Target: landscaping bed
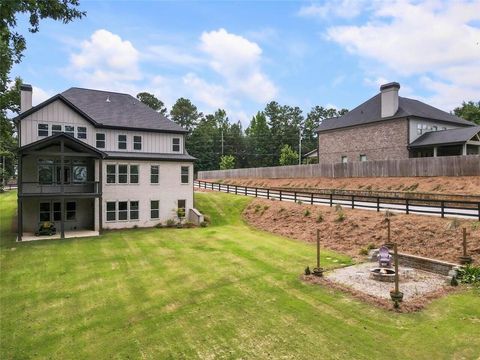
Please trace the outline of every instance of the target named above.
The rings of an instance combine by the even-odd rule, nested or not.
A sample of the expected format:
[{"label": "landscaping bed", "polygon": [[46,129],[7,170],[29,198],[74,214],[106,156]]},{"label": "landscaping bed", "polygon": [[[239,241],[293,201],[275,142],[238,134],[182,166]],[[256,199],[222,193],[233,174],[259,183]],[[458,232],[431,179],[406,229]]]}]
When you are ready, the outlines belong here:
[{"label": "landscaping bed", "polygon": [[[387,228],[385,220],[385,212],[375,212],[357,209],[343,209],[339,212],[333,207],[316,206],[260,199],[255,199],[245,210],[243,214],[245,220],[252,226],[287,237],[311,243],[316,241],[316,232],[319,228],[322,247],[341,252],[357,258],[363,258],[362,254],[366,254],[369,248],[377,248],[387,241]],[[392,242],[397,242],[400,252],[458,263],[458,258],[462,252],[462,227],[466,227],[468,232],[468,246],[469,252],[477,263],[480,261],[480,225],[479,221],[463,220],[457,220],[410,214],[394,214],[390,217],[391,225],[391,236]]]}]

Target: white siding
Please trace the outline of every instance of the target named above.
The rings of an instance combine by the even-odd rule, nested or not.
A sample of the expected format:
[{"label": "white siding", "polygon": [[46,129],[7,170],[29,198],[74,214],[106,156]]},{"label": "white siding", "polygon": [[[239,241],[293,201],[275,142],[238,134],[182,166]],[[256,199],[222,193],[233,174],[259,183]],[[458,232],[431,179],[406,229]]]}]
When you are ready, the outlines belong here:
[{"label": "white siding", "polygon": [[[183,153],[184,144],[184,137],[180,134],[161,133],[144,131],[119,130],[96,128],[89,122],[66,105],[61,100],[57,100],[21,120],[21,147],[44,138],[38,136],[38,124],[49,124],[49,135],[52,135],[52,125],[62,125],[62,129],[67,125],[73,125],[76,131],[78,126],[82,126],[87,128],[87,139],[79,139],[96,148],[96,133],[104,133],[106,140],[106,147],[99,150],[110,151],[138,152],[159,153],[178,153],[172,151],[172,146],[173,138],[180,138],[180,153]],[[118,135],[127,135],[127,150],[118,150]],[[133,150],[133,135],[142,136],[142,150]]]},{"label": "white siding", "polygon": [[[176,219],[177,200],[186,200],[186,214],[193,206],[193,163],[170,162],[136,161],[106,160],[104,162],[103,177],[104,181],[103,188],[103,229],[109,229],[130,228],[134,226],[143,227],[149,227],[154,226],[161,222],[163,225],[169,219]],[[131,221],[118,221],[111,222],[106,220],[106,203],[110,201],[139,201],[139,219]],[[106,168],[107,164],[118,164],[139,165],[139,184],[106,184]],[[152,220],[150,218],[150,200],[160,200],[160,218]],[[158,184],[150,184],[150,165],[159,165],[160,173]],[[189,166],[189,184],[181,184],[181,166]]]},{"label": "white siding", "polygon": [[409,120],[409,143],[411,143],[421,136],[420,134],[417,134],[417,125],[420,124],[424,124],[428,126],[429,127],[433,126],[437,126],[437,128],[440,132],[442,128],[450,129],[454,129],[460,127],[458,126],[438,121],[413,118]]}]

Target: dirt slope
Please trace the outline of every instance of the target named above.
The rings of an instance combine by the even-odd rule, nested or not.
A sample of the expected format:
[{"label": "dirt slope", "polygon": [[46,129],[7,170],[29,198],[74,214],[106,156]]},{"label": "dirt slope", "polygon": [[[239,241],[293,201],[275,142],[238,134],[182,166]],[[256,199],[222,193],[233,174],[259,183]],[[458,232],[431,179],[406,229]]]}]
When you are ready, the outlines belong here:
[{"label": "dirt slope", "polygon": [[[320,229],[322,246],[353,256],[359,256],[359,251],[371,244],[378,247],[387,241],[387,233],[385,219],[385,214],[366,210],[341,209],[346,217],[343,221],[338,221],[338,212],[333,208],[275,201],[260,199],[256,199],[244,210],[244,218],[252,226],[288,237],[308,242],[316,242],[316,229]],[[452,219],[443,219],[429,216],[396,214],[391,217],[391,231],[392,241],[396,241],[399,245],[399,251],[422,256],[456,262],[461,253],[462,245],[462,227],[466,227],[469,233],[468,242],[470,251],[476,262],[480,263],[480,222],[464,220],[459,221],[458,228],[452,229]],[[320,214],[323,218],[322,222],[318,219]]]},{"label": "dirt slope", "polygon": [[[340,189],[359,190],[386,191],[402,191],[453,194],[472,195],[480,195],[480,177],[395,177],[387,178],[383,177],[367,178],[342,178],[338,179],[326,178],[281,179],[251,179],[247,178],[237,179],[221,179],[224,183],[264,187],[281,187],[304,188]],[[210,181],[220,181],[218,179]]]}]

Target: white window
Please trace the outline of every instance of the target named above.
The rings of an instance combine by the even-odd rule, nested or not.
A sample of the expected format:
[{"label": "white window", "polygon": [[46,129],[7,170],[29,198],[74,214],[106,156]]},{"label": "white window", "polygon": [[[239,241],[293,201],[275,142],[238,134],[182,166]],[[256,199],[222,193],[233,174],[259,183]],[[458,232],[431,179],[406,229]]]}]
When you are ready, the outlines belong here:
[{"label": "white window", "polygon": [[118,183],[123,184],[129,183],[128,182],[128,165],[124,164],[119,164],[118,167]]},{"label": "white window", "polygon": [[123,149],[127,149],[127,135],[118,135],[118,149],[125,150]]},{"label": "white window", "polygon": [[107,202],[106,205],[106,220],[109,221],[115,221],[116,219],[116,202]]},{"label": "white window", "polygon": [[421,135],[422,133],[422,124],[417,124],[417,135]]},{"label": "white window", "polygon": [[188,184],[189,182],[189,167],[187,166],[182,166],[181,169],[181,183],[184,184]]},{"label": "white window", "polygon": [[367,161],[367,156],[365,154],[361,154],[360,157],[360,161],[363,162]]},{"label": "white window", "polygon": [[175,152],[180,152],[180,138],[173,138],[172,141],[172,151]]},{"label": "white window", "polygon": [[151,215],[151,219],[158,219],[159,217],[159,200],[152,200],[150,201]]},{"label": "white window", "polygon": [[138,165],[130,165],[130,183],[133,184],[138,184],[139,180],[139,169]]},{"label": "white window", "polygon": [[47,124],[38,124],[38,136],[48,136],[49,134],[49,125]]},{"label": "white window", "polygon": [[186,207],[186,200],[181,199],[183,200],[178,200],[177,205],[177,214],[179,218],[185,217]]},{"label": "white window", "polygon": [[105,148],[105,134],[103,133],[97,133],[96,136],[96,147],[99,148]]},{"label": "white window", "polygon": [[66,125],[65,126],[65,134],[69,135],[73,137],[75,136],[75,128],[74,126]]},{"label": "white window", "polygon": [[107,165],[107,183],[116,183],[116,165]]},{"label": "white window", "polygon": [[348,162],[348,157],[346,156],[341,156],[341,163],[342,163],[344,164]]},{"label": "white window", "polygon": [[136,150],[141,150],[142,148],[142,137],[140,136],[134,136],[133,139],[133,149]]},{"label": "white window", "polygon": [[157,165],[152,165],[151,168],[151,177],[150,182],[153,184],[158,184],[159,182],[159,166]]},{"label": "white window", "polygon": [[119,201],[118,204],[118,220],[120,221],[124,220],[128,220],[128,202],[126,201]]},{"label": "white window", "polygon": [[56,125],[52,125],[52,135],[58,134],[62,132],[62,125],[54,124]]},{"label": "white window", "polygon": [[86,139],[87,137],[87,128],[85,127],[77,127],[77,138],[82,139]]},{"label": "white window", "polygon": [[139,218],[139,202],[137,201],[130,201],[129,204],[130,214],[129,212],[130,220],[138,220]]}]

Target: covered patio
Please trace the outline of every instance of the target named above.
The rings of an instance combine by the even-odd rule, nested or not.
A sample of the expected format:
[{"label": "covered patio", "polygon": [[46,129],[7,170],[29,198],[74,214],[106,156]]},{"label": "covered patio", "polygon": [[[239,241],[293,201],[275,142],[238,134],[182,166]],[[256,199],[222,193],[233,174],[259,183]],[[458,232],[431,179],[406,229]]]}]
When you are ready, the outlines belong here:
[{"label": "covered patio", "polygon": [[[66,239],[73,238],[77,238],[92,237],[99,236],[99,231],[91,230],[73,230],[69,231],[65,231],[64,238]],[[29,241],[39,241],[44,240],[61,239],[61,234],[59,233],[49,236],[40,236],[36,235],[32,232],[24,232],[21,240],[22,242]],[[18,242],[18,237],[17,240]]]}]

